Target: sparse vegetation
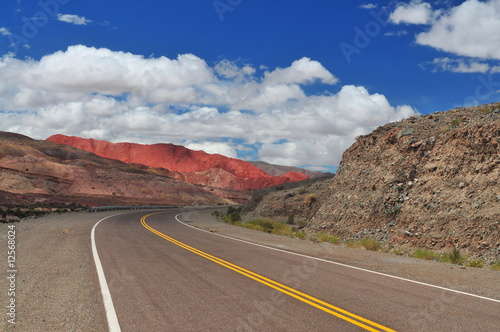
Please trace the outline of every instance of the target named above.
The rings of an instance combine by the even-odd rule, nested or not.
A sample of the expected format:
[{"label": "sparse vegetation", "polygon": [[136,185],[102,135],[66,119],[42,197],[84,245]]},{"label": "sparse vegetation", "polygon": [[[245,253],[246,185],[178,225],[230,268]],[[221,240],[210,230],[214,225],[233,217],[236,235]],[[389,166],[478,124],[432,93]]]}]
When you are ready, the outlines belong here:
[{"label": "sparse vegetation", "polygon": [[433,260],[437,259],[439,255],[435,252],[431,250],[421,248],[417,248],[410,256],[418,259],[429,260]]},{"label": "sparse vegetation", "polygon": [[467,257],[461,254],[460,250],[456,248],[453,248],[453,249],[441,255],[439,259],[440,262],[455,264],[459,264],[460,265],[464,263],[467,259]]},{"label": "sparse vegetation", "polygon": [[381,245],[379,241],[374,238],[370,238],[365,238],[361,240],[361,244],[365,249],[373,251],[377,251],[381,249]]},{"label": "sparse vegetation", "polygon": [[293,231],[292,237],[295,237],[299,239],[303,240],[307,238],[307,233],[303,231],[295,231],[294,233]]},{"label": "sparse vegetation", "polygon": [[304,204],[310,205],[316,201],[316,195],[312,193],[306,196],[304,200]]},{"label": "sparse vegetation", "polygon": [[336,244],[340,243],[340,239],[338,237],[325,233],[320,233],[315,235],[315,239],[320,243],[326,242],[334,244]]},{"label": "sparse vegetation", "polygon": [[55,203],[39,203],[41,204],[25,205],[13,205],[9,204],[0,206],[0,223],[7,223],[18,222],[23,219],[31,217],[36,218],[52,213],[61,213],[82,210],[86,208],[85,206],[73,203],[69,204]]},{"label": "sparse vegetation", "polygon": [[360,240],[354,239],[349,239],[345,241],[344,240],[344,245],[348,247],[355,248],[363,248],[367,250],[376,251],[380,250],[382,247],[379,241],[374,238],[370,237],[368,237]]},{"label": "sparse vegetation", "polygon": [[467,265],[470,267],[481,268],[485,265],[484,264],[483,261],[479,260],[471,260],[473,261],[469,261]]},{"label": "sparse vegetation", "polygon": [[231,206],[229,206],[227,210],[226,216],[225,214],[222,218],[226,223],[228,223],[233,224],[237,222],[241,222],[241,207],[239,208],[235,208]]},{"label": "sparse vegetation", "polygon": [[297,192],[299,193],[297,194],[301,194],[301,195],[306,193],[307,192],[306,188],[302,187],[300,188],[299,188]]},{"label": "sparse vegetation", "polygon": [[466,118],[464,117],[458,117],[460,118],[456,118],[451,121],[451,126],[454,128],[458,126],[462,123],[466,121]]},{"label": "sparse vegetation", "polygon": [[497,262],[490,265],[490,269],[497,271],[500,271],[500,261]]}]

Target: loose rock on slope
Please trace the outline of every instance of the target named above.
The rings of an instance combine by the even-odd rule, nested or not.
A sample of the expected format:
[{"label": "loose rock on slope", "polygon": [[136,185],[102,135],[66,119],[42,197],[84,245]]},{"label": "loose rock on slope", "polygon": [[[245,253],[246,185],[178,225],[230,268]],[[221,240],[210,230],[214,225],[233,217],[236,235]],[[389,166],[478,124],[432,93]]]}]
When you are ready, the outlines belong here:
[{"label": "loose rock on slope", "polygon": [[372,237],[400,245],[405,244],[436,249],[460,248],[488,262],[500,261],[500,103],[477,107],[456,109],[405,120],[380,127],[370,134],[359,138],[344,154],[340,167],[330,186],[330,195],[311,221],[309,228],[314,231],[326,231],[340,236],[357,238]]}]

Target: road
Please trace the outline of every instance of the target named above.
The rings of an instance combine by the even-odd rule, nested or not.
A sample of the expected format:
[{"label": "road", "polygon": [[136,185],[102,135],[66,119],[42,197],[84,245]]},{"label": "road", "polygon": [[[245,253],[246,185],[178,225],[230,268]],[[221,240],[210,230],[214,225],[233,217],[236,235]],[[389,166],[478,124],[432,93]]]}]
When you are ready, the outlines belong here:
[{"label": "road", "polygon": [[177,221],[175,217],[180,211],[152,212],[141,211],[118,215],[102,221],[95,229],[95,241],[121,331],[393,331],[495,331],[500,327],[500,303],[385,276],[250,244],[195,229]]}]

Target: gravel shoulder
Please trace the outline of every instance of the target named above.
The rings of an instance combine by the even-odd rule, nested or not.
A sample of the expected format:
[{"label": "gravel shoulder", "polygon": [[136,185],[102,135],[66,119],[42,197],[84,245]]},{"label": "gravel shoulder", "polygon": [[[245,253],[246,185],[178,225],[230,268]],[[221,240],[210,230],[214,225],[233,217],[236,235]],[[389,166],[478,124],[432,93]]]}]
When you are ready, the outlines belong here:
[{"label": "gravel shoulder", "polygon": [[[406,257],[385,253],[345,247],[326,243],[313,243],[309,241],[269,234],[227,224],[212,216],[210,211],[195,211],[182,214],[179,218],[188,224],[208,231],[275,248],[328,260],[399,277],[465,292],[494,299],[500,300],[500,272],[487,269],[473,268]],[[219,209],[223,213],[227,209]]]},{"label": "gravel shoulder", "polygon": [[[85,212],[51,215],[36,219],[29,219],[15,224],[16,236],[16,325],[9,324],[5,318],[10,297],[7,295],[9,286],[5,281],[8,276],[7,253],[8,224],[0,224],[0,231],[2,278],[0,298],[4,312],[0,331],[106,331],[107,327],[101,295],[91,249],[90,232],[95,223],[104,217],[121,212],[109,212],[89,213]],[[202,229],[256,243],[401,277],[454,289],[500,300],[500,272],[485,269],[465,268],[459,266],[425,261],[382,253],[349,248],[324,243],[317,244],[306,241],[258,232],[239,227],[228,225],[211,216],[211,210],[182,213],[181,219],[191,225]]]},{"label": "gravel shoulder", "polygon": [[[51,215],[36,219],[27,219],[15,224],[16,236],[16,324],[12,325],[3,318],[0,327],[0,331],[105,331],[107,327],[98,280],[92,255],[90,233],[95,223],[106,216],[118,213],[106,212],[90,214],[86,212],[80,212],[57,215]],[[7,247],[6,242],[8,225],[0,224],[0,236],[3,249],[1,256],[3,281],[7,275]],[[10,299],[6,290],[7,286],[2,286],[0,301],[4,309]]]}]

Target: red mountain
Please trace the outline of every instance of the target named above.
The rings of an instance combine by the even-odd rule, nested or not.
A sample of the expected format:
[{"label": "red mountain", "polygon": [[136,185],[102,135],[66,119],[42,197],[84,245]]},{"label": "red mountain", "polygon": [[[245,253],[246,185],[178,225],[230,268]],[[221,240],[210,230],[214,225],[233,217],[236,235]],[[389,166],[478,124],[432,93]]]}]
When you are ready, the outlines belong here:
[{"label": "red mountain", "polygon": [[191,183],[219,188],[244,191],[264,188],[290,182],[304,180],[308,178],[305,174],[294,172],[289,172],[281,176],[271,176],[259,168],[245,161],[216,154],[211,154],[201,151],[194,151],[181,146],[170,144],[160,144],[146,145],[131,143],[114,143],[92,139],[86,139],[73,136],[53,135],[46,140],[72,146],[95,154],[102,157],[119,160],[126,163],[135,164],[142,164],[150,167],[167,169],[171,177]]}]

